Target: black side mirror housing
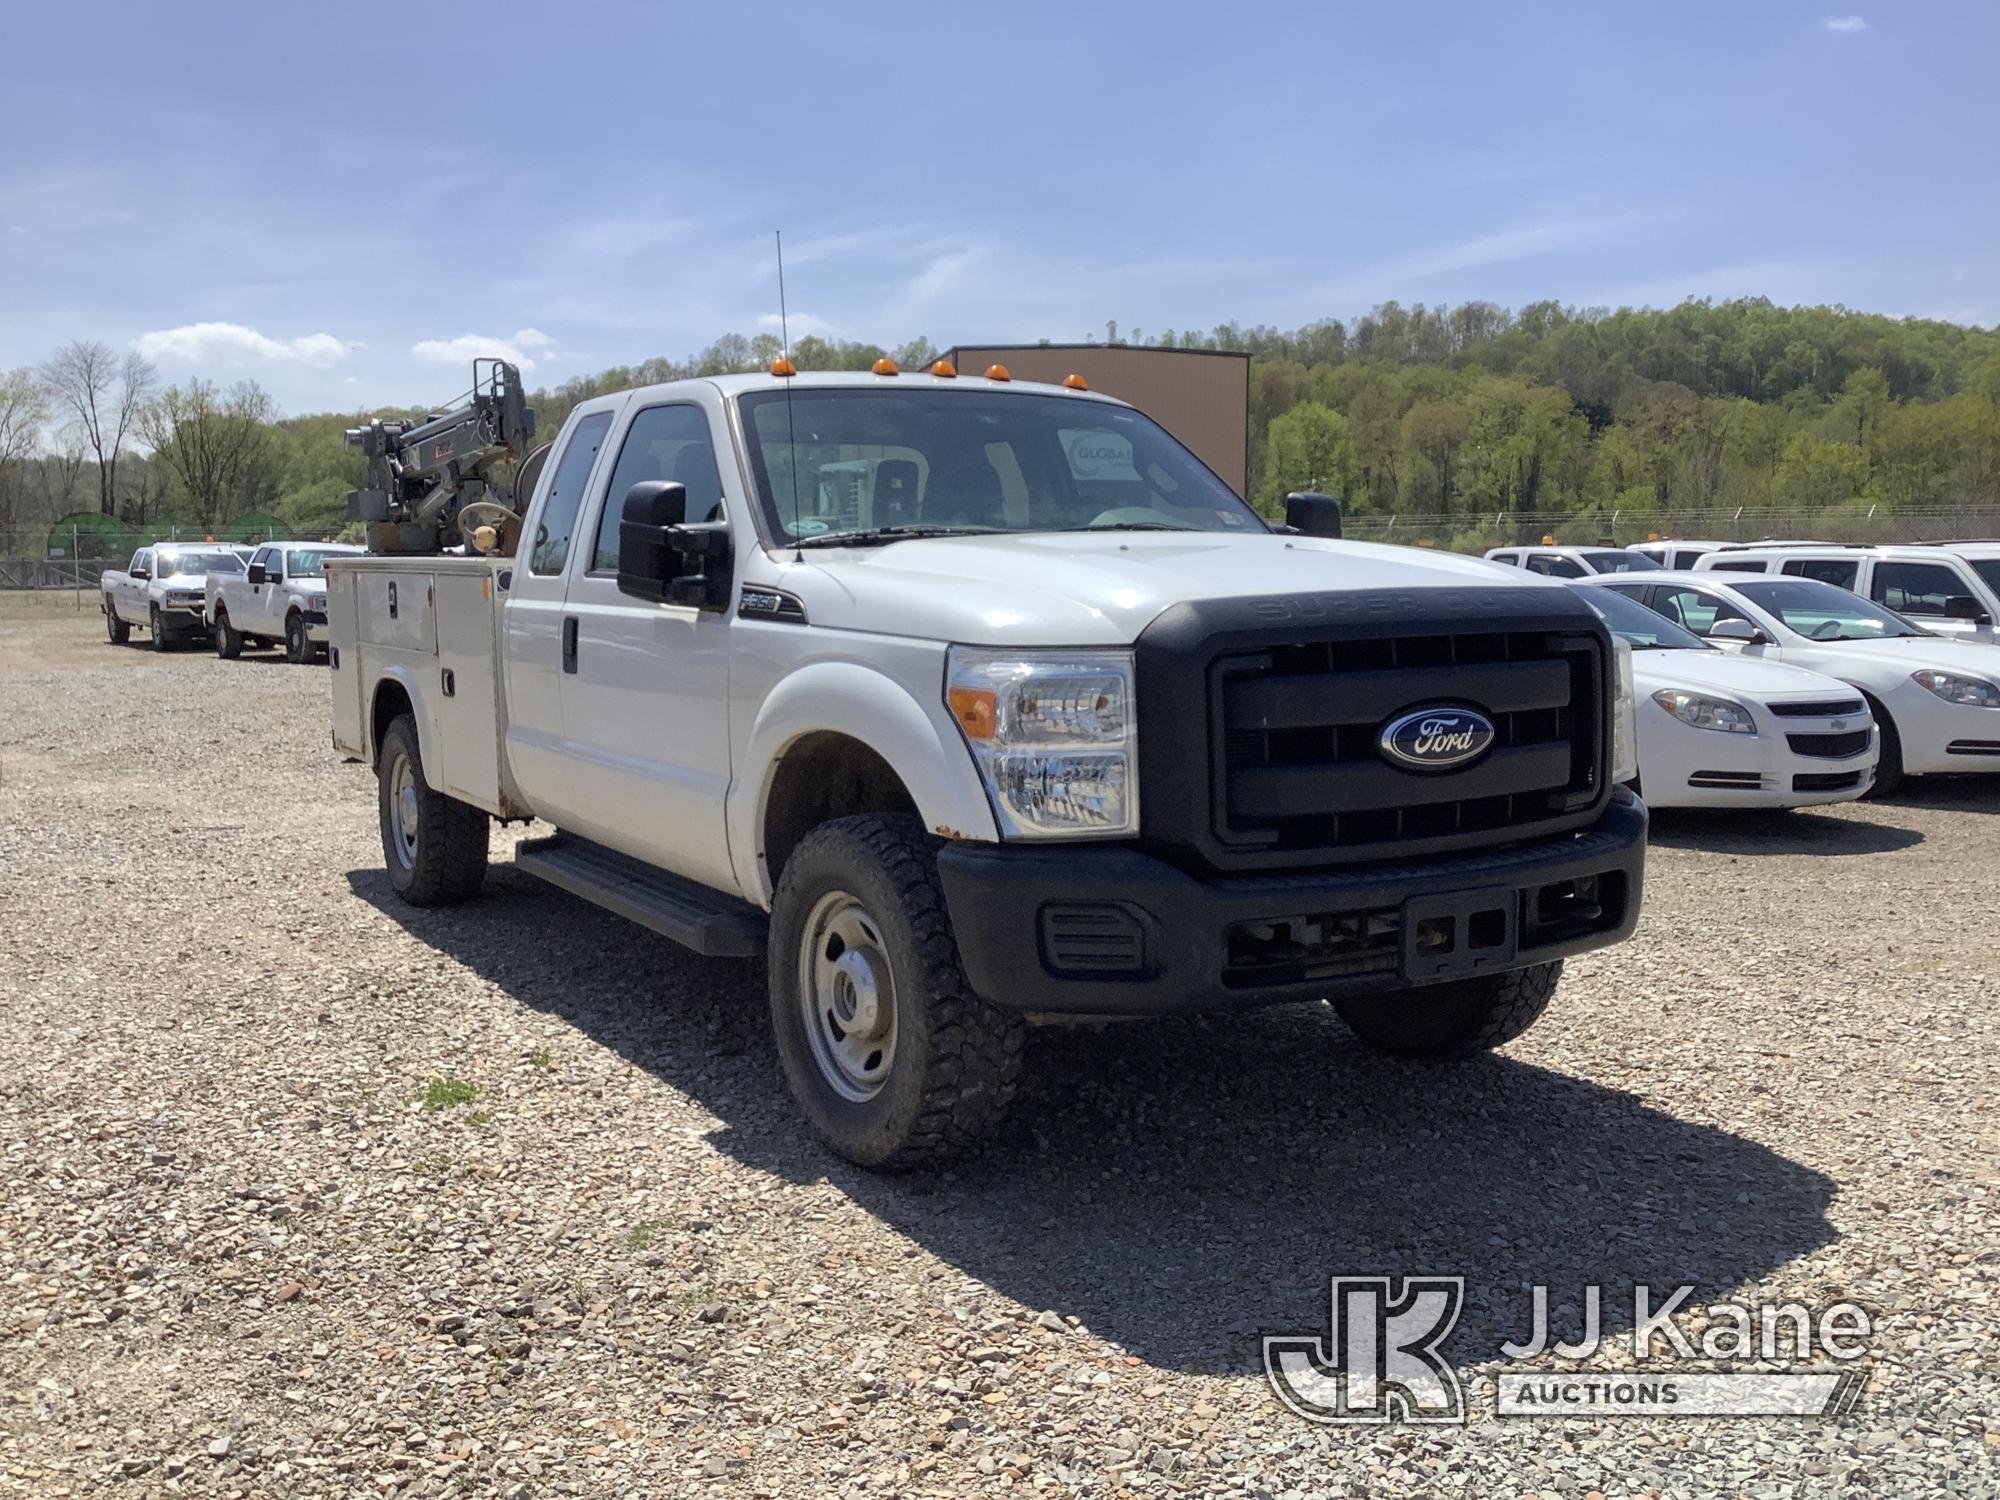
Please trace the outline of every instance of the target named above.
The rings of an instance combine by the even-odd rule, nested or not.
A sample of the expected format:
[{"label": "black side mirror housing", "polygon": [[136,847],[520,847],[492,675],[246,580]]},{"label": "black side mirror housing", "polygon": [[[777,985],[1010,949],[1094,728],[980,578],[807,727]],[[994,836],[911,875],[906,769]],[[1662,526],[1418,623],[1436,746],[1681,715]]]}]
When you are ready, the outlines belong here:
[{"label": "black side mirror housing", "polygon": [[622,593],[654,602],[669,602],[671,586],[685,570],[682,555],[670,542],[669,533],[685,521],[686,490],[683,484],[667,481],[645,481],[632,485],[623,499],[620,512],[618,588]]},{"label": "black side mirror housing", "polygon": [[1343,535],[1343,519],[1340,504],[1330,496],[1316,492],[1292,492],[1286,496],[1285,509],[1286,524],[1298,534],[1337,539]]},{"label": "black side mirror housing", "polygon": [[247,570],[247,580],[252,587],[261,586],[267,582],[267,574],[266,565],[259,563],[252,563]]},{"label": "black side mirror housing", "polygon": [[1975,597],[1968,595],[1953,595],[1946,598],[1944,608],[1944,618],[1977,623],[1990,623],[1990,615],[1980,605]]},{"label": "black side mirror housing", "polygon": [[129,569],[128,576],[136,581],[150,581],[150,570],[143,567]]}]

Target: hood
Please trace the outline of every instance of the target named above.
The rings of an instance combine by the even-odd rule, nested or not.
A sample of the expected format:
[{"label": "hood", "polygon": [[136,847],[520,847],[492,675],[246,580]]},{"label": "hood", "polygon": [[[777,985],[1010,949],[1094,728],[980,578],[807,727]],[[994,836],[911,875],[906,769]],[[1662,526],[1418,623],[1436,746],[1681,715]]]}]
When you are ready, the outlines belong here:
[{"label": "hood", "polygon": [[1669,689],[1722,694],[1739,699],[1765,700],[1799,697],[1855,696],[1852,688],[1820,673],[1772,661],[1736,656],[1720,651],[1681,649],[1634,650],[1633,663],[1635,687],[1643,693]]},{"label": "hood", "polygon": [[2000,646],[1979,642],[1938,637],[1902,637],[1856,642],[1810,642],[1815,647],[1828,653],[1828,662],[1838,657],[1862,658],[1875,663],[1899,666],[1910,672],[1930,668],[1982,676],[2000,682]]},{"label": "hood", "polygon": [[1458,555],[1405,547],[1272,534],[1105,532],[916,539],[868,549],[766,553],[745,574],[745,581],[769,583],[798,595],[815,625],[973,644],[1030,646],[1130,645],[1163,610],[1186,600],[1405,588],[1565,588],[1559,582]]}]

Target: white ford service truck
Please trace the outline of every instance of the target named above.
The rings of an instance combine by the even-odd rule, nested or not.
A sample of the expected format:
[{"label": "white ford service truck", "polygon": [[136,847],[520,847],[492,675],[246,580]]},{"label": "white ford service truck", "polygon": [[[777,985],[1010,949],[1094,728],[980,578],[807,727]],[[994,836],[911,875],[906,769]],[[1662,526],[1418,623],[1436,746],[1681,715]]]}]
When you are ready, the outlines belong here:
[{"label": "white ford service truck", "polygon": [[[1633,794],[1629,658],[1572,588],[1470,559],[1337,540],[1337,506],[1297,496],[1294,527],[1272,528],[1158,425],[1130,406],[1083,390],[1012,382],[997,367],[984,379],[945,374],[761,375],[685,381],[588,400],[573,411],[523,494],[518,543],[501,527],[504,556],[372,556],[329,565],[334,744],[376,767],[387,873],[403,899],[424,906],[472,896],[486,871],[490,820],[542,819],[556,831],[518,846],[516,865],[706,954],[767,956],[776,1048],[798,1103],[835,1149],[864,1166],[901,1166],[945,1156],[996,1122],[1015,1087],[1027,1023],[1329,1000],[1364,1039],[1398,1055],[1445,1055],[1499,1045],[1525,1030],[1551,998],[1565,957],[1627,937],[1639,916],[1646,810]],[[425,435],[424,462],[452,445]]]}]

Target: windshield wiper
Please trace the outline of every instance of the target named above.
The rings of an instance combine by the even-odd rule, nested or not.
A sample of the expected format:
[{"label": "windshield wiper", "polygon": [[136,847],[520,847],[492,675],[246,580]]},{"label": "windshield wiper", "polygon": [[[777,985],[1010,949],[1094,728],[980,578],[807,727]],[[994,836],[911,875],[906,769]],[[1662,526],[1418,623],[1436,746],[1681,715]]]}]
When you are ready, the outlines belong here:
[{"label": "windshield wiper", "polygon": [[1162,530],[1167,531],[1192,531],[1197,528],[1169,522],[1141,521],[1122,521],[1095,525],[1087,525],[1057,529],[1066,532],[1129,531]]},{"label": "windshield wiper", "polygon": [[997,534],[1002,528],[982,526],[930,525],[918,523],[887,526],[798,538],[786,544],[795,549],[882,545],[902,540],[967,535]]}]

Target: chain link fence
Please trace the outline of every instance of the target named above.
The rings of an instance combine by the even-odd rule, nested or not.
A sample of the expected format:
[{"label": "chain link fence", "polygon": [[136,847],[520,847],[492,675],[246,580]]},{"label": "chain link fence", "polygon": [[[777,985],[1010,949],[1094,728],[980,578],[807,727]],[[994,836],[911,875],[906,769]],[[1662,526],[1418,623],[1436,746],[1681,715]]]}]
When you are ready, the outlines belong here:
[{"label": "chain link fence", "polygon": [[170,542],[254,545],[270,540],[313,539],[276,526],[233,526],[217,534],[192,526],[166,525],[139,529],[58,525],[26,531],[0,531],[0,591],[96,589],[103,571],[122,569],[140,547]]}]

